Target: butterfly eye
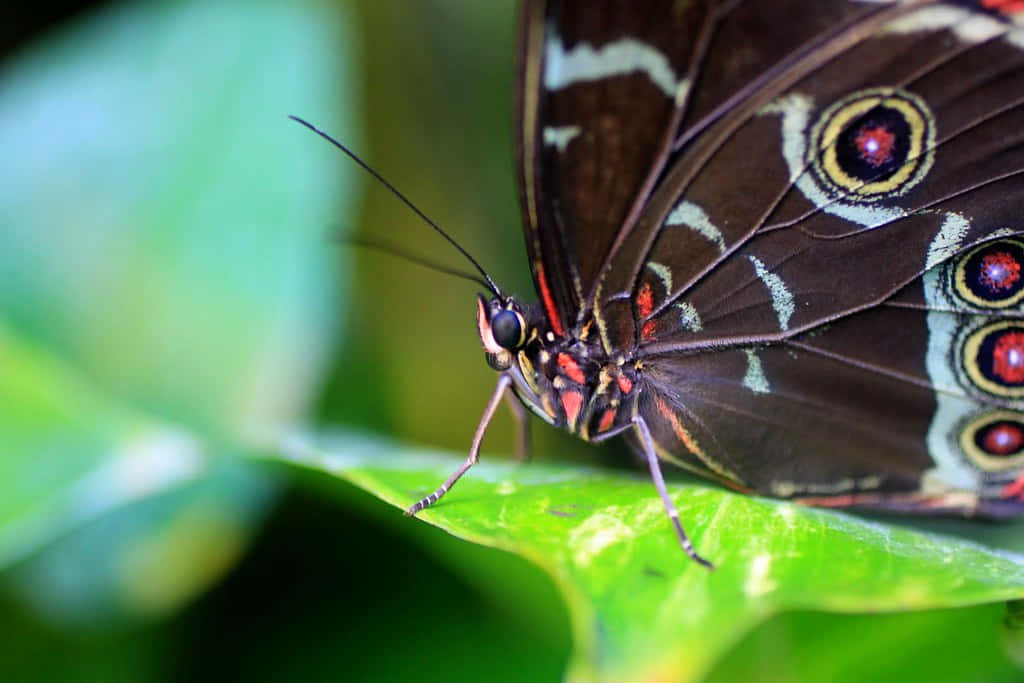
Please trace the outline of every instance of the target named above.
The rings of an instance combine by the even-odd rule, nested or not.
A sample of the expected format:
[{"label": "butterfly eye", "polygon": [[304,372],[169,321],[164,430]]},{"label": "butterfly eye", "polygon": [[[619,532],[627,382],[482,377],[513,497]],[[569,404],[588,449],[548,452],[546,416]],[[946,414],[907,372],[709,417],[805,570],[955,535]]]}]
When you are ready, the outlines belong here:
[{"label": "butterfly eye", "polygon": [[503,310],[494,315],[491,321],[491,332],[495,341],[502,347],[509,350],[515,350],[522,346],[525,338],[525,324],[521,315],[511,310]]}]

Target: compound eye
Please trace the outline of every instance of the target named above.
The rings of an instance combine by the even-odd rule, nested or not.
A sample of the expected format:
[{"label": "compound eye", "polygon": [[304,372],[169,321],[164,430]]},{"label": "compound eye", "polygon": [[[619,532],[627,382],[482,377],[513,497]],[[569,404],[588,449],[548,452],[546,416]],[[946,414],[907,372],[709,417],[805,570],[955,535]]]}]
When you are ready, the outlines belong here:
[{"label": "compound eye", "polygon": [[495,314],[490,323],[491,333],[496,343],[507,350],[516,350],[521,347],[525,340],[525,322],[520,314],[510,310],[503,310]]}]

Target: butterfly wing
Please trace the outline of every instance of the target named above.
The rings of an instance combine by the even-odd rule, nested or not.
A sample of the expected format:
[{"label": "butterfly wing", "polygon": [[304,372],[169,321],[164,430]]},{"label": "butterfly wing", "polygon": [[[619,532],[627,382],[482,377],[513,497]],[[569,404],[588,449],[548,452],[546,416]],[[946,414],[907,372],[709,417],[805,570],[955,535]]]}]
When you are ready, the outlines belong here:
[{"label": "butterfly wing", "polygon": [[960,3],[772,3],[748,0],[719,15],[715,35],[743,34],[751,18],[770,5],[795,12],[826,6],[840,18],[810,37],[782,26],[750,61],[760,64],[724,91],[720,79],[708,79],[710,94],[703,94],[706,73],[729,73],[729,42],[712,40],[679,141],[679,152],[663,173],[638,222],[627,230],[600,280],[596,309],[609,347],[633,349],[643,362],[648,391],[640,407],[664,455],[760,492],[841,504],[860,503],[918,510],[937,508],[1000,513],[1018,510],[1024,454],[1024,309],[1000,298],[1016,288],[1024,258],[1012,241],[1024,228],[1019,213],[1024,201],[1024,36],[1011,12]]},{"label": "butterfly wing", "polygon": [[537,292],[552,330],[560,336],[583,321],[599,271],[623,226],[634,221],[670,149],[687,93],[685,70],[695,57],[708,9],[702,2],[678,3],[665,13],[666,3],[657,0],[602,2],[597,12],[593,3],[580,0],[557,2],[531,0],[523,5],[520,65],[518,141],[521,192],[527,248]]}]

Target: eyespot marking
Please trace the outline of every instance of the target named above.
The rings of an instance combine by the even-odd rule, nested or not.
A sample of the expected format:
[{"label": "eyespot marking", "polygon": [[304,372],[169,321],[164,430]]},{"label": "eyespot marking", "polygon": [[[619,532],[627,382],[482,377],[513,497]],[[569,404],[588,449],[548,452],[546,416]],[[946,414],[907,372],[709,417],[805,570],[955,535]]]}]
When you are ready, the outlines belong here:
[{"label": "eyespot marking", "polygon": [[967,333],[963,338],[961,362],[966,375],[977,388],[987,393],[1001,398],[1014,399],[1024,398],[1024,321],[1004,320],[983,325]]},{"label": "eyespot marking", "polygon": [[841,99],[825,110],[811,129],[808,148],[811,165],[819,179],[837,197],[856,202],[869,202],[904,194],[923,179],[934,162],[935,132],[934,118],[923,100],[912,93],[892,88],[877,88],[853,93]]},{"label": "eyespot marking", "polygon": [[1012,239],[1003,239],[986,243],[968,252],[959,258],[952,273],[953,289],[957,296],[970,305],[983,308],[1006,308],[1020,304],[1024,297],[1024,242]]},{"label": "eyespot marking", "polygon": [[1012,470],[1024,464],[1024,414],[1015,411],[997,410],[982,414],[969,421],[961,431],[960,440],[961,448],[974,465],[987,472]]}]

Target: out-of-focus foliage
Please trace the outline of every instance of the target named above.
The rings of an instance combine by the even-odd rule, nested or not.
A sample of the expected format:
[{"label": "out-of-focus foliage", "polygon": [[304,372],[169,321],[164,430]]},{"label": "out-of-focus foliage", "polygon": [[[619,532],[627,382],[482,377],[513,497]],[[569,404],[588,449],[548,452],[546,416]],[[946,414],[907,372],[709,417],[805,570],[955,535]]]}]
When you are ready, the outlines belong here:
[{"label": "out-of-focus foliage", "polygon": [[[574,634],[574,676],[607,670],[601,658],[623,633],[651,634],[651,642],[616,653],[614,664],[635,677],[663,662],[684,662],[720,681],[902,680],[919,675],[933,681],[1012,681],[1020,677],[999,645],[1021,637],[1000,630],[1001,606],[858,617],[821,614],[812,608],[859,610],[865,605],[838,605],[841,591],[809,601],[722,598],[729,569],[705,577],[683,562],[671,602],[687,615],[694,596],[714,594],[703,624],[681,623],[668,607],[649,625],[633,611],[652,602],[619,600],[601,623],[581,621],[582,606],[642,584],[609,585],[619,564],[597,554],[590,573],[559,563],[560,538],[536,524],[570,519],[536,513],[529,496],[494,495],[486,467],[470,473],[451,499],[424,518],[489,545],[533,549],[523,558],[462,541],[400,513],[333,477],[281,459],[280,435],[310,423],[357,426],[462,452],[494,382],[476,339],[472,285],[389,257],[339,245],[336,234],[358,234],[461,267],[458,256],[381,187],[370,183],[339,153],[285,116],[302,115],[351,145],[480,259],[505,288],[531,297],[516,203],[511,135],[514,19],[513,2],[331,0],[109,3],[46,32],[0,66],[0,497],[0,680],[556,680],[567,670]],[[792,561],[820,587],[833,570],[854,582],[856,553],[875,554],[876,569],[857,594],[879,611],[969,603],[1006,597],[1013,565],[954,541],[928,549],[919,566],[885,564],[871,538],[905,538],[906,531],[805,511],[799,520],[844,520],[854,532],[845,538],[822,521],[823,546],[805,538],[790,549],[819,560],[815,570],[787,555],[771,560],[777,570]],[[630,462],[623,449],[593,447],[538,425],[533,440],[540,467],[506,471],[515,483],[555,466],[564,490],[611,514],[628,506],[659,508],[650,486],[629,474],[577,469],[572,462]],[[351,478],[404,504],[445,474],[429,457],[416,477]],[[730,546],[737,558],[787,540],[785,534],[729,531],[703,550],[720,562]],[[672,484],[698,532],[724,494],[706,486]],[[964,522],[953,529],[997,547],[1022,550],[1021,525],[986,527]],[[660,564],[679,560],[659,511],[639,526]],[[502,415],[488,433],[484,461],[512,446],[510,421]],[[377,444],[381,473],[405,466],[408,449]],[[969,555],[1000,566],[989,587],[978,585],[979,566],[956,564]],[[728,497],[727,510],[775,510],[764,502]],[[933,583],[959,575],[942,602]],[[496,507],[504,510],[509,531],[494,535]],[[789,606],[803,611],[781,614],[748,631],[758,620]],[[341,442],[334,455],[358,448],[359,440]],[[953,567],[930,565],[946,551]]]},{"label": "out-of-focus foliage", "polygon": [[[13,596],[50,624],[101,627],[174,613],[219,580],[236,564],[278,487],[272,479],[236,458],[307,414],[339,329],[339,285],[323,235],[359,187],[335,158],[285,117],[296,106],[336,128],[350,128],[340,104],[349,87],[343,15],[329,5],[194,1],[111,6],[54,32],[8,61],[0,74],[0,320],[0,565]],[[321,83],[297,77],[315,71]]]}]

